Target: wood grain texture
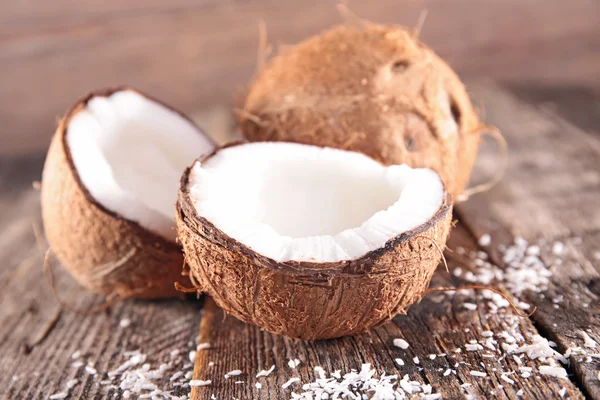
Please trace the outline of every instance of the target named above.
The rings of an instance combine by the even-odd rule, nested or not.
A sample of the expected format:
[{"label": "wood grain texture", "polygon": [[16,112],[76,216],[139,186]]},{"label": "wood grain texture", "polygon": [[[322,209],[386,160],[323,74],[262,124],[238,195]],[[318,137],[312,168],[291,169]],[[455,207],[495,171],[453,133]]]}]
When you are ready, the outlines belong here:
[{"label": "wood grain texture", "polygon": [[[117,2],[61,0],[55,2],[10,0],[3,3],[0,18],[0,75],[3,81],[0,96],[0,119],[3,124],[0,153],[29,152],[44,149],[49,142],[56,120],[77,98],[93,89],[127,83],[146,91],[188,112],[222,103],[233,104],[233,92],[241,92],[255,71],[258,42],[257,21],[262,18],[268,27],[269,41],[275,45],[293,43],[343,20],[335,8],[336,0],[284,2],[269,0],[249,2],[238,1],[192,0],[132,2]],[[393,0],[351,1],[350,8],[361,17],[383,23],[396,23],[414,27],[422,10],[430,11],[421,36],[463,76],[578,83],[595,82],[600,64],[600,3],[586,0],[514,0],[494,1],[454,0],[423,0],[400,2]]]}]

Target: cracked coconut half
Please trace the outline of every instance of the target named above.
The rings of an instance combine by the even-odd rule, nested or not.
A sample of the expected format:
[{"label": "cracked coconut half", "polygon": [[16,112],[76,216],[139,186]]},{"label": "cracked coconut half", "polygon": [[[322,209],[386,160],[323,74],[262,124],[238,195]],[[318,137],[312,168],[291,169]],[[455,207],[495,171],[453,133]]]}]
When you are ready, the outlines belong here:
[{"label": "cracked coconut half", "polygon": [[449,232],[451,219],[451,203],[440,177],[431,169],[414,169],[404,165],[385,166],[360,153],[286,142],[258,142],[236,144],[224,147],[189,167],[182,177],[176,216],[179,237],[198,290],[210,294],[221,308],[244,321],[253,323],[270,332],[306,339],[330,338],[359,333],[407,311],[410,305],[420,300],[437,266]]},{"label": "cracked coconut half", "polygon": [[449,66],[411,32],[401,27],[365,23],[359,26],[342,25],[310,38],[294,46],[285,47],[259,71],[249,88],[239,119],[240,128],[245,137],[252,141],[289,141],[359,151],[387,165],[404,163],[414,167],[426,167],[436,170],[455,199],[464,191],[476,158],[481,132],[487,129],[480,122],[463,84]]},{"label": "cracked coconut half", "polygon": [[46,235],[52,251],[68,271],[86,288],[109,296],[150,298],[176,295],[174,283],[183,278],[181,273],[183,262],[181,247],[177,244],[173,213],[181,171],[200,153],[208,154],[214,150],[213,142],[188,119],[173,109],[129,87],[92,93],[75,104],[61,121],[52,141],[44,167],[41,192],[43,221]]}]

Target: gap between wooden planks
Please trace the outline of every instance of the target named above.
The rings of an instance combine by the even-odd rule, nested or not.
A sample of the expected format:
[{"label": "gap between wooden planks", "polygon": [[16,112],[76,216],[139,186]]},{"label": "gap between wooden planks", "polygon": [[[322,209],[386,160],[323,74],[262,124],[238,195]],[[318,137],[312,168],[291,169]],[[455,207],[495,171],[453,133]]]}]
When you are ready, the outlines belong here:
[{"label": "gap between wooden planks", "polygon": [[[198,352],[193,379],[212,379],[213,385],[192,389],[192,399],[229,398],[283,399],[290,397],[291,391],[302,392],[301,384],[314,381],[313,367],[322,366],[326,371],[360,369],[360,363],[369,362],[381,373],[410,374],[411,378],[430,384],[445,398],[459,398],[469,394],[479,398],[517,398],[517,392],[523,389],[523,398],[557,398],[562,387],[566,389],[565,398],[600,398],[597,362],[589,363],[577,356],[570,356],[570,381],[536,375],[525,379],[516,374],[510,376],[516,383],[511,385],[500,379],[500,371],[518,370],[511,357],[500,361],[481,357],[477,353],[452,353],[471,339],[480,339],[483,330],[502,331],[506,324],[502,315],[487,316],[480,301],[477,310],[470,311],[460,307],[461,301],[445,299],[437,304],[431,296],[411,309],[408,316],[399,316],[386,325],[359,336],[327,341],[305,342],[273,335],[224,315],[212,301],[208,301],[200,330],[200,342],[211,343],[211,349]],[[540,239],[565,241],[570,251],[563,268],[556,271],[549,289],[543,296],[530,293],[525,297],[540,308],[531,318],[520,320],[520,332],[526,339],[537,333],[557,342],[562,353],[569,347],[584,345],[578,330],[591,329],[590,337],[600,343],[600,325],[598,321],[599,292],[598,263],[591,262],[593,249],[600,249],[600,216],[597,211],[600,176],[600,144],[598,140],[557,117],[545,115],[534,107],[526,105],[498,86],[486,84],[469,88],[486,107],[488,122],[497,125],[506,135],[510,148],[509,169],[503,182],[490,192],[477,196],[457,208],[462,219],[452,233],[449,248],[461,246],[468,250],[488,250],[491,258],[499,267],[503,266],[495,246],[512,243],[514,233],[532,241]],[[457,360],[469,362],[476,369],[487,371],[489,378],[476,378],[469,375],[470,366],[459,366],[457,375],[443,376],[442,371],[453,369]],[[461,285],[440,270],[432,282],[432,286]],[[493,156],[487,154],[484,147],[480,171],[491,174]],[[493,244],[489,248],[480,249],[475,240],[485,233],[492,234]],[[402,351],[391,344],[395,337],[405,338],[412,346]],[[271,376],[256,379],[258,370],[267,369],[272,365],[277,367]],[[280,386],[294,375],[302,380],[285,391]],[[224,380],[223,375],[236,368],[245,372],[239,377]],[[288,359],[300,358],[301,365],[294,371],[287,366]],[[569,240],[583,235],[582,247],[574,246]],[[565,298],[557,308],[551,300],[558,296]],[[440,353],[448,355],[430,360],[427,355]],[[400,368],[393,360],[400,357],[406,365]],[[450,260],[450,269],[458,267],[456,260]],[[418,366],[410,361],[416,356],[421,359]],[[462,383],[471,383],[472,387],[461,389]],[[254,386],[257,381],[263,385],[259,390]],[[539,361],[526,364],[540,366]],[[460,264],[466,270],[473,266]]]}]

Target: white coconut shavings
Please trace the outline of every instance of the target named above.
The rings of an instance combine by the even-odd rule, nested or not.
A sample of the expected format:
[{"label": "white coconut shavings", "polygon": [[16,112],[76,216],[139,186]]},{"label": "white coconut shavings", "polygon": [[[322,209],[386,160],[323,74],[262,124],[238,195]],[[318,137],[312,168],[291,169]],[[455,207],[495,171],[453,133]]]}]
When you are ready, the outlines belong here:
[{"label": "white coconut shavings", "polygon": [[465,349],[468,351],[478,351],[483,350],[483,346],[480,346],[482,345],[475,343],[477,344],[467,344],[465,345]]},{"label": "white coconut shavings", "polygon": [[463,302],[463,307],[466,309],[471,310],[475,310],[477,309],[477,305],[472,303],[465,302],[464,304]]},{"label": "white coconut shavings", "polygon": [[258,382],[255,384],[255,386],[257,389],[261,389],[262,388],[262,384]]},{"label": "white coconut shavings", "polygon": [[557,351],[553,349],[553,345],[554,343],[547,340],[539,335],[534,335],[532,338],[532,343],[519,347],[513,351],[518,354],[525,353],[530,359],[535,360],[539,358],[543,360],[542,361],[548,358],[555,358],[560,361],[564,364],[568,364],[568,360],[561,354]]},{"label": "white coconut shavings", "polygon": [[288,362],[288,366],[292,369],[294,369],[300,364],[300,360],[298,359],[290,359]]},{"label": "white coconut shavings", "polygon": [[257,373],[256,378],[258,378],[263,376],[265,377],[270,375],[275,369],[275,365],[271,366],[268,370],[262,370]]},{"label": "white coconut shavings", "polygon": [[190,351],[188,355],[189,359],[191,363],[194,363],[196,359],[196,356],[197,352],[195,351]]},{"label": "white coconut shavings", "polygon": [[430,385],[415,381],[411,381],[408,375],[404,375],[400,381],[397,375],[387,375],[383,372],[379,377],[376,370],[371,368],[371,364],[362,364],[360,371],[352,370],[342,376],[340,371],[327,377],[321,367],[318,373],[315,367],[318,376],[313,382],[305,383],[302,387],[303,393],[292,392],[291,400],[343,399],[401,400],[418,393],[423,399],[438,399],[442,396],[437,393],[432,393],[433,389]]},{"label": "white coconut shavings", "polygon": [[81,353],[81,352],[82,351],[78,350],[74,352],[71,357],[73,359],[78,359],[80,357]]},{"label": "white coconut shavings", "polygon": [[49,397],[50,399],[51,400],[64,399],[68,397],[68,393],[66,392],[62,392],[54,394]]},{"label": "white coconut shavings", "polygon": [[559,390],[559,396],[560,394],[561,398],[565,398],[563,397],[565,396],[567,391],[566,387],[564,387]]},{"label": "white coconut shavings", "polygon": [[403,366],[405,365],[404,361],[400,358],[396,358],[395,361],[399,366]]},{"label": "white coconut shavings", "polygon": [[406,349],[409,347],[409,343],[405,340],[403,339],[397,338],[393,340],[393,345],[402,349]]},{"label": "white coconut shavings", "polygon": [[122,320],[121,318],[119,325],[121,326],[119,327],[125,328],[129,327],[131,323],[131,320],[127,318],[123,318]]}]

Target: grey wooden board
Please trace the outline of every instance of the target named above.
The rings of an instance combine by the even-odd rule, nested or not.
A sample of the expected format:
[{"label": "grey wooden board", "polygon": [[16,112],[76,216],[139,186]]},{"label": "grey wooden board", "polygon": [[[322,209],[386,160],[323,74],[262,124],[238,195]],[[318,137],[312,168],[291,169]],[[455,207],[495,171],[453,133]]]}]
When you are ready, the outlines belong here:
[{"label": "grey wooden board", "polygon": [[[529,105],[506,89],[493,84],[484,83],[468,86],[485,110],[487,121],[500,127],[511,145],[509,173],[496,189],[473,198],[459,207],[462,224],[454,232],[450,246],[476,247],[475,238],[485,232],[492,231],[494,243],[508,242],[516,232],[530,238],[564,239],[572,250],[563,273],[554,275],[548,298],[562,293],[565,298],[558,310],[534,296],[529,297],[539,308],[532,318],[519,320],[519,329],[525,337],[537,333],[557,341],[562,350],[583,343],[576,330],[590,328],[590,335],[598,341],[598,262],[594,258],[595,251],[600,249],[598,214],[598,139],[543,108]],[[37,248],[32,226],[39,218],[39,197],[29,184],[38,176],[41,166],[39,157],[30,160],[0,159],[0,385],[0,396],[12,399],[42,399],[62,390],[69,379],[76,376],[82,382],[71,391],[71,398],[105,398],[106,389],[99,384],[100,378],[71,367],[73,351],[81,350],[101,374],[123,363],[123,351],[138,349],[147,354],[153,367],[170,360],[172,350],[181,350],[171,373],[185,364],[201,321],[201,302],[176,300],[153,302],[129,301],[114,306],[109,313],[82,316],[63,311],[46,337],[27,354],[22,346],[36,340],[56,317],[58,308],[42,272],[42,256]],[[302,363],[297,372],[305,380],[311,379],[310,370],[315,364],[330,368],[358,368],[362,362],[372,362],[376,368],[390,372],[397,368],[392,358],[403,357],[410,377],[433,384],[435,390],[451,398],[463,396],[460,383],[471,381],[467,368],[461,365],[456,376],[445,377],[438,369],[453,365],[458,356],[428,359],[427,354],[446,352],[464,344],[485,330],[499,330],[506,323],[501,317],[486,318],[484,312],[463,309],[464,302],[474,300],[459,296],[436,302],[437,296],[430,296],[408,313],[366,335],[324,342],[307,343],[274,336],[229,318],[223,322],[219,311],[209,306],[202,324],[201,339],[214,343],[213,350],[198,352],[195,374],[205,379],[210,361],[215,362],[215,378],[234,368],[245,369],[247,384],[241,385],[215,380],[215,387],[224,393],[256,398],[252,384],[256,371],[277,364],[276,372],[262,385],[268,398],[279,398],[281,384],[289,377],[288,358],[299,358]],[[535,376],[524,382],[518,380],[513,387],[499,380],[498,370],[516,367],[509,361],[481,360],[492,377],[477,382],[465,392],[481,397],[515,398],[520,387],[528,398],[554,397],[563,386],[571,398],[598,397],[597,364],[571,357],[570,381]],[[81,289],[57,267],[57,287],[61,298],[82,309],[100,303],[102,299]],[[226,116],[205,118],[207,113],[198,113],[208,131],[229,129]],[[484,146],[478,173],[487,174],[496,162]],[[435,285],[458,284],[462,281],[449,277],[441,267],[434,280]],[[404,337],[412,343],[405,354],[390,344],[394,337]],[[409,362],[415,355],[420,357],[424,371]],[[119,327],[119,320],[129,318],[132,322],[128,328]],[[167,375],[159,384],[166,389],[171,389]],[[207,389],[197,392],[197,399],[211,394]],[[584,238],[581,246],[571,242],[577,237]],[[220,132],[219,137],[225,141],[229,132]],[[456,260],[451,260],[451,268],[456,268]]]}]

